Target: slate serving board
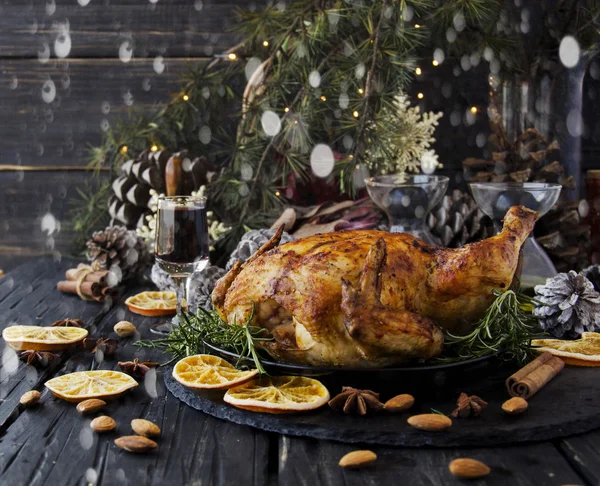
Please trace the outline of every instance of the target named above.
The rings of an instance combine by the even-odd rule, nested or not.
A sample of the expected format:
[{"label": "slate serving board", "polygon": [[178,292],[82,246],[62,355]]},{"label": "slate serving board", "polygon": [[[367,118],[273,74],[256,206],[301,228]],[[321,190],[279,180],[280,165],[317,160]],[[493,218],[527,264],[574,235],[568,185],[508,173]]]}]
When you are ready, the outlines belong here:
[{"label": "slate serving board", "polygon": [[[231,422],[285,435],[347,442],[411,447],[488,446],[522,442],[548,440],[586,432],[600,427],[600,369],[594,368],[568,367],[529,401],[529,410],[521,416],[507,416],[501,409],[501,404],[509,397],[503,381],[514,370],[507,370],[501,366],[492,365],[472,376],[464,372],[460,376],[449,379],[437,377],[412,383],[403,376],[397,383],[378,383],[371,381],[370,388],[381,393],[382,402],[400,393],[413,393],[417,402],[409,412],[397,414],[386,413],[365,417],[350,417],[332,410],[326,406],[316,411],[302,414],[278,415],[252,412],[234,408],[222,401],[223,392],[215,392],[199,395],[182,386],[172,378],[171,369],[166,370],[164,379],[167,389],[176,397],[191,407],[218,418]],[[456,399],[461,391],[479,396],[490,403],[483,416],[470,419],[453,419],[453,425],[449,430],[437,433],[420,431],[408,425],[406,421],[411,414],[430,413],[433,408],[449,415],[455,407]],[[322,381],[334,396],[342,388],[335,378],[322,377]],[[343,383],[347,385],[362,386],[366,383]]]}]

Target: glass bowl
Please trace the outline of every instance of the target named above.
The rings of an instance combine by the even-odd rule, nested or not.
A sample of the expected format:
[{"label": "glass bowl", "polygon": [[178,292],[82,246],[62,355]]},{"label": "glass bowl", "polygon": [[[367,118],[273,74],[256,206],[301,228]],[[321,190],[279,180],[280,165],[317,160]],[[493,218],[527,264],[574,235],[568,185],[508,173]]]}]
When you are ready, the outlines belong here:
[{"label": "glass bowl", "polygon": [[441,200],[447,189],[449,179],[445,176],[431,175],[417,175],[396,174],[366,178],[365,184],[370,197],[388,216],[390,224],[389,231],[407,233],[412,235],[430,244],[440,244],[439,240],[430,233],[426,224],[426,216]]}]

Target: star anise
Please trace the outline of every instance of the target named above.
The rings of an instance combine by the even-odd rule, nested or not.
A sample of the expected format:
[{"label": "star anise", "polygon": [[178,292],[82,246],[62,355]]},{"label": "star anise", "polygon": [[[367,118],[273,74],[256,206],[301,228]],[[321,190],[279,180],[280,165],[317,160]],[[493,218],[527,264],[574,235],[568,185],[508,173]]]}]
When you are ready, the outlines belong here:
[{"label": "star anise", "polygon": [[30,365],[42,367],[46,367],[52,362],[60,357],[60,355],[55,353],[48,352],[42,351],[26,350],[19,353],[19,359],[27,363],[27,365]]},{"label": "star anise", "polygon": [[79,319],[67,318],[68,319],[64,319],[58,320],[52,323],[52,326],[57,327],[73,327],[84,328],[86,327],[84,321],[83,321]]},{"label": "star anise", "polygon": [[122,371],[134,377],[139,378],[143,378],[146,373],[152,368],[159,366],[159,363],[148,361],[140,362],[138,358],[135,358],[134,361],[118,362],[118,365]]},{"label": "star anise", "polygon": [[464,391],[460,395],[457,401],[457,408],[450,414],[455,418],[462,418],[475,417],[480,416],[484,412],[488,405],[488,403],[479,397],[475,395],[468,396]]},{"label": "star anise", "polygon": [[89,350],[93,353],[100,351],[106,356],[112,355],[116,352],[118,345],[118,339],[101,337],[96,339],[94,338],[85,338],[83,341],[83,345],[84,349]]},{"label": "star anise", "polygon": [[342,411],[347,414],[364,416],[369,413],[379,411],[383,408],[383,404],[379,400],[379,394],[370,390],[361,390],[350,387],[343,387],[342,392],[329,401],[329,406],[335,410]]}]

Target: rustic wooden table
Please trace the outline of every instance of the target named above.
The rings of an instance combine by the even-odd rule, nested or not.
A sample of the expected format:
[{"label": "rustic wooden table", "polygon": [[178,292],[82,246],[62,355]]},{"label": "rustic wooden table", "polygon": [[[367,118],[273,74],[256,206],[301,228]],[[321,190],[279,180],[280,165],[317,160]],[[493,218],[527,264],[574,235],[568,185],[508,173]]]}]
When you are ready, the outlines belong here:
[{"label": "rustic wooden table", "polygon": [[[448,463],[457,456],[481,459],[493,469],[486,479],[471,484],[550,485],[580,484],[600,485],[600,430],[562,440],[496,448],[481,448],[474,444],[468,448],[445,449],[369,447],[379,455],[376,464],[366,469],[353,471],[343,470],[336,464],[341,456],[358,447],[350,445],[276,435],[214,419],[184,405],[166,391],[160,373],[147,375],[141,386],[108,406],[107,411],[118,423],[117,433],[129,434],[131,420],[140,417],[155,421],[162,429],[158,450],[148,455],[133,455],[118,449],[113,442],[117,434],[97,435],[89,428],[90,420],[78,414],[73,405],[53,397],[42,385],[51,377],[78,370],[117,369],[118,360],[144,359],[163,360],[159,351],[135,348],[130,338],[121,341],[116,357],[98,363],[90,352],[64,353],[60,360],[47,369],[28,367],[17,359],[16,353],[3,344],[0,366],[0,485],[146,485],[268,484],[297,485],[377,484],[438,485],[463,484],[448,472]],[[152,338],[148,327],[157,320],[133,315],[121,304],[110,309],[96,303],[86,303],[73,296],[62,296],[54,286],[74,261],[56,262],[42,258],[21,266],[0,279],[0,328],[13,324],[46,325],[65,317],[81,318],[87,322],[92,336],[114,336],[113,325],[121,319],[131,319],[137,326],[142,338]],[[41,405],[24,411],[19,405],[19,397],[31,388],[42,392]]]}]

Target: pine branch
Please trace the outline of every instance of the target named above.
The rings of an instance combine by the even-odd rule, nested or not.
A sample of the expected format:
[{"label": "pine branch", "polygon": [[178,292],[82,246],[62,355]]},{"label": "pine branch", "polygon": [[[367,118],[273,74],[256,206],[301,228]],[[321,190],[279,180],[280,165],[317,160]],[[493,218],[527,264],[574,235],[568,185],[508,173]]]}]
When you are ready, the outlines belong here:
[{"label": "pine branch", "polygon": [[[269,143],[263,152],[261,157],[258,163],[249,193],[241,211],[239,221],[243,221],[246,215],[250,205],[251,197],[254,192],[259,175],[263,167],[263,165],[268,155],[273,147],[278,152],[281,148],[281,142],[275,148],[276,138],[275,136],[271,138]],[[284,114],[282,121],[286,121],[291,115],[296,105],[306,96],[307,90],[306,86],[303,86],[297,93],[289,108],[290,108],[288,112]],[[330,52],[321,62],[317,68],[317,72],[321,71],[334,54],[338,53],[339,48],[337,48],[330,51]]]},{"label": "pine branch", "polygon": [[370,68],[367,75],[364,92],[365,98],[360,123],[355,136],[355,146],[352,157],[356,161],[360,160],[357,157],[364,149],[363,145],[367,120],[370,113],[374,74],[377,63],[377,56],[379,52],[381,31],[385,15],[385,10],[390,0],[384,0],[381,7],[380,16],[376,28],[371,37],[373,44],[373,51],[371,58]]}]

